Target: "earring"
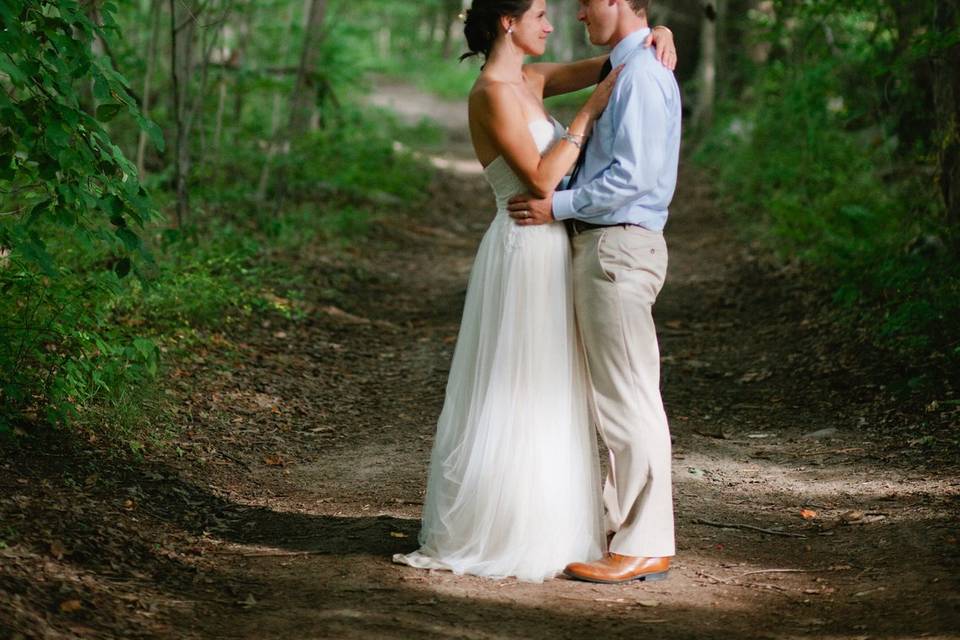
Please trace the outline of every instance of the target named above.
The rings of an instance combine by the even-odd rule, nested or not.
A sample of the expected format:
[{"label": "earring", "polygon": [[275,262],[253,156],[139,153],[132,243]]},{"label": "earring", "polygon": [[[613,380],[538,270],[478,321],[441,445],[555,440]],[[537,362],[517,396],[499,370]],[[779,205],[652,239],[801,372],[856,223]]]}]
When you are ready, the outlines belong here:
[{"label": "earring", "polygon": [[512,26],[508,28],[507,33],[509,35],[513,35],[511,34],[515,31],[514,30],[513,26]]}]

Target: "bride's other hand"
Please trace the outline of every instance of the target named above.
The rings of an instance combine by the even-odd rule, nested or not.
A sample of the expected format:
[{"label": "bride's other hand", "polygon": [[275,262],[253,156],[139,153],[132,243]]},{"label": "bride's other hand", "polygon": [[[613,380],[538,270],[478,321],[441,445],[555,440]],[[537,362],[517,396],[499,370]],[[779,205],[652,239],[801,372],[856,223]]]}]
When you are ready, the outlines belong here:
[{"label": "bride's other hand", "polygon": [[654,28],[648,36],[644,43],[645,47],[656,45],[656,59],[673,72],[676,68],[678,61],[676,47],[672,31],[668,28],[661,25]]},{"label": "bride's other hand", "polygon": [[592,95],[584,106],[584,109],[590,114],[593,119],[599,118],[605,109],[609,101],[618,78],[625,65],[621,64],[612,70],[604,80],[598,84]]}]

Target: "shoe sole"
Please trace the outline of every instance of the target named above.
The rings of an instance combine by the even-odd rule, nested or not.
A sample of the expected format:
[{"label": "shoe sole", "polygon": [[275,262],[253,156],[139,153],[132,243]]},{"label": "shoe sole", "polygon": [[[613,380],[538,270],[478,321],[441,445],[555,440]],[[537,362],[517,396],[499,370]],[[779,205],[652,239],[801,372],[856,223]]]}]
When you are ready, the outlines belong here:
[{"label": "shoe sole", "polygon": [[572,579],[594,583],[607,584],[621,584],[634,581],[649,582],[663,581],[668,578],[669,571],[646,574],[629,578],[617,580],[608,580],[596,578],[592,578],[584,577],[569,573],[565,571],[563,574]]}]

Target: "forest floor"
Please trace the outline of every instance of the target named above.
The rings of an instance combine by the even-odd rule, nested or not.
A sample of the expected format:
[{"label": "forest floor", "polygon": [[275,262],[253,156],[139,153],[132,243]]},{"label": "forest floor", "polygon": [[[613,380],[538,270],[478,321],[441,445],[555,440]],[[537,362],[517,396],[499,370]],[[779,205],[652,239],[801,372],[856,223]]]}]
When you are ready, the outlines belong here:
[{"label": "forest floor", "polygon": [[950,384],[911,392],[916,373],[835,320],[828,294],[797,269],[779,267],[737,238],[703,175],[685,161],[667,236],[671,254],[668,280],[655,310],[661,341],[664,398],[672,425],[678,554],[668,582],[603,586],[558,579],[540,585],[420,571],[390,563],[391,554],[415,549],[428,459],[474,250],[492,214],[492,198],[470,155],[462,124],[463,105],[442,105],[404,87],[385,88],[380,102],[400,101],[409,116],[450,114],[451,136],[426,207],[384,212],[366,239],[339,254],[320,247],[287,257],[311,282],[294,318],[262,317],[208,336],[207,346],[167,371],[167,393],[177,426],[173,445],[133,464],[103,457],[100,445],[57,434],[22,445],[0,465],[0,638],[617,638],[960,638],[958,396]]}]

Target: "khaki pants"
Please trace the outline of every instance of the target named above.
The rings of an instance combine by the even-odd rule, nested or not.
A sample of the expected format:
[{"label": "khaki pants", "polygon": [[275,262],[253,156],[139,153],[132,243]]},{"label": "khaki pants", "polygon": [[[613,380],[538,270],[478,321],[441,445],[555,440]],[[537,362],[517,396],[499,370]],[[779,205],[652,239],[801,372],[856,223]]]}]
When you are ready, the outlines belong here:
[{"label": "khaki pants", "polygon": [[665,280],[668,258],[663,234],[632,226],[587,230],[573,236],[573,276],[577,320],[589,370],[595,423],[610,452],[610,468],[604,488],[607,531],[615,533],[610,552],[639,557],[662,557],[675,555],[671,475],[671,439],[659,389],[659,350],[651,309]]}]

